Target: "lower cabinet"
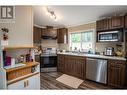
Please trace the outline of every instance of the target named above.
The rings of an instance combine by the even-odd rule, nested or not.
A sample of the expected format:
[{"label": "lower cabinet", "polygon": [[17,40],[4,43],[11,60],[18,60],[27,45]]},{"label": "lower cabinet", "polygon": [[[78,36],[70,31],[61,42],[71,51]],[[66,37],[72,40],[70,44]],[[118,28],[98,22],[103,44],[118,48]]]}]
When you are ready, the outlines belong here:
[{"label": "lower cabinet", "polygon": [[119,88],[123,88],[125,85],[125,75],[126,77],[125,73],[126,75],[125,70],[126,66],[125,61],[110,60],[109,60],[108,63],[108,85],[111,86],[118,87]]},{"label": "lower cabinet", "polygon": [[58,54],[57,57],[57,71],[60,72],[65,73],[65,67],[64,69],[65,66],[64,61],[65,63],[64,58],[65,60],[64,55],[60,54]]},{"label": "lower cabinet", "polygon": [[75,56],[70,56],[66,55],[65,58],[66,62],[65,63],[65,73],[69,75],[70,75],[83,79],[85,79],[85,57]]},{"label": "lower cabinet", "polygon": [[[85,79],[86,67],[86,58],[84,57],[78,56],[68,55],[58,54],[58,59],[57,63],[58,61],[57,67],[58,65],[58,71],[63,73],[77,77],[83,79]],[[116,60],[108,60],[107,77],[107,85],[118,88],[125,88],[127,84],[127,82],[124,80],[127,80],[127,74],[126,65],[126,61]],[[91,71],[92,73],[92,70]]]},{"label": "lower cabinet", "polygon": [[37,75],[34,75],[28,78],[22,80],[14,83],[7,86],[7,88],[11,90],[12,89],[13,90],[17,90],[15,89],[19,90],[23,90],[24,89],[25,90],[26,89],[30,90],[31,89],[35,90],[33,89],[37,90],[38,89],[39,91],[40,87],[40,74],[35,74]]},{"label": "lower cabinet", "polygon": [[68,55],[61,55],[63,54],[60,55],[59,53],[58,58],[58,63],[57,68],[58,66],[58,71],[63,73],[77,77],[83,79],[85,79],[85,57],[74,56]]}]

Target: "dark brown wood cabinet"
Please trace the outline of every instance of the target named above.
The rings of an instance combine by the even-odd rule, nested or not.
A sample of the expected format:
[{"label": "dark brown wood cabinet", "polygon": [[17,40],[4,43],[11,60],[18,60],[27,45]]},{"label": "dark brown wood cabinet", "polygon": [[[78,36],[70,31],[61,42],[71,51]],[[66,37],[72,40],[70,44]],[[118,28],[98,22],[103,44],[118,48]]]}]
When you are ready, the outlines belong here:
[{"label": "dark brown wood cabinet", "polygon": [[48,33],[46,29],[47,28],[42,28],[42,37],[44,35],[48,35]]},{"label": "dark brown wood cabinet", "polygon": [[[70,55],[58,54],[57,59],[57,64],[58,72],[62,72],[62,73],[77,77],[77,78],[84,79],[85,81],[86,65],[86,57],[76,56]],[[127,86],[127,82],[125,80],[127,79],[127,75],[125,74],[127,74],[126,65],[126,61],[116,60],[109,59],[108,61],[107,76],[107,85],[110,86],[118,88],[126,88]]]},{"label": "dark brown wood cabinet", "polygon": [[124,16],[113,16],[113,17],[100,20],[99,19],[96,23],[98,24],[96,25],[97,31],[104,31],[108,30],[117,29],[124,28]]},{"label": "dark brown wood cabinet", "polygon": [[124,16],[112,16],[114,17],[110,18],[109,23],[109,29],[113,29],[124,28]]},{"label": "dark brown wood cabinet", "polygon": [[41,28],[34,26],[33,29],[33,42],[36,43],[41,43]]},{"label": "dark brown wood cabinet", "polygon": [[127,13],[125,16],[125,28],[127,28]]},{"label": "dark brown wood cabinet", "polygon": [[65,60],[64,55],[60,54],[58,54],[57,57],[57,71],[60,72],[64,73],[65,71],[64,66],[65,66],[64,62]]},{"label": "dark brown wood cabinet", "polygon": [[125,68],[126,66],[125,61],[112,60],[108,60],[108,85],[111,86],[118,87],[119,88],[123,88],[125,85]]},{"label": "dark brown wood cabinet", "polygon": [[109,28],[109,19],[101,19],[103,20],[98,20],[97,23],[97,31],[99,31],[108,30]]},{"label": "dark brown wood cabinet", "polygon": [[60,28],[58,29],[57,30],[57,42],[60,43],[68,43],[68,29],[66,28]]},{"label": "dark brown wood cabinet", "polygon": [[69,75],[70,75],[83,79],[85,79],[85,57],[74,56],[66,55],[65,58],[66,62],[65,63],[65,73]]},{"label": "dark brown wood cabinet", "polygon": [[58,71],[69,75],[77,77],[83,79],[85,79],[85,57],[83,57],[75,56],[58,54],[58,62],[57,63]]}]

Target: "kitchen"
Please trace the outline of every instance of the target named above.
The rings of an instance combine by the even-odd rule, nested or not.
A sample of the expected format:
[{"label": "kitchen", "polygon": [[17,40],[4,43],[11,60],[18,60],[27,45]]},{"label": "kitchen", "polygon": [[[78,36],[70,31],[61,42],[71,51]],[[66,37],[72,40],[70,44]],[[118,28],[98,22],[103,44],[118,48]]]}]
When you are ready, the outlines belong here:
[{"label": "kitchen", "polygon": [[[122,27],[124,27],[124,17],[120,16],[119,18],[119,16],[115,18],[111,14],[111,16],[104,17],[99,20],[97,20],[97,24],[95,23],[86,24],[82,25],[78,25],[73,27],[65,28],[67,27],[59,28],[57,30],[57,42],[59,46],[56,46],[57,47],[59,47],[57,51],[59,51],[57,55],[57,70],[63,74],[65,74],[77,77],[83,79],[87,79],[101,83],[106,84],[113,87],[120,88],[124,85],[123,80],[124,80],[123,75],[125,71],[124,70],[126,63],[126,59],[122,57],[123,56],[123,52],[125,48],[123,39],[123,35],[121,38],[121,36],[123,32],[120,32]],[[82,39],[82,35],[89,35],[93,38],[91,43],[87,45],[87,43],[81,43],[80,44],[81,40],[88,40],[86,39]],[[49,65],[49,68],[44,67],[42,70],[47,69],[47,72],[50,72],[46,75],[50,74],[46,77],[50,77],[51,73],[50,71],[49,69],[51,69]],[[76,39],[76,35],[79,42],[75,43],[70,40],[73,36],[74,41]],[[42,47],[48,44],[48,43],[47,39],[45,43],[44,43],[42,37]],[[90,33],[88,32],[93,32],[93,34],[85,34],[84,31]],[[115,57],[114,55],[115,51],[118,55],[116,56],[121,56],[121,57]],[[93,70],[94,73],[90,72],[90,70]],[[99,66],[102,71],[100,71],[99,70]],[[55,40],[53,46],[55,48],[54,44],[55,45]],[[37,8],[35,8],[36,12]],[[52,68],[52,70],[56,71]],[[97,70],[94,69],[98,68]],[[37,15],[37,13],[34,14]],[[109,25],[112,24],[111,26]],[[110,37],[108,38],[105,37]],[[105,63],[103,64],[100,63]]]},{"label": "kitchen", "polygon": [[[25,31],[33,31],[32,34],[28,34],[24,37],[25,33],[21,34],[25,41],[21,41],[22,39],[21,37],[17,38],[20,41],[18,42],[11,40],[12,34],[10,35],[9,46],[8,45],[3,49],[7,52],[2,52],[8,56],[4,56],[4,60],[10,59],[10,55],[12,57],[11,60],[16,57],[20,55],[20,62],[24,62],[24,54],[28,54],[28,60],[25,60],[29,63],[26,72],[22,71],[26,66],[22,66],[16,67],[9,69],[6,67],[2,68],[2,75],[4,76],[4,80],[0,80],[3,84],[0,87],[4,88],[11,89],[23,89],[21,88],[17,88],[16,84],[19,80],[23,80],[24,89],[42,89],[40,90],[47,89],[126,89],[127,85],[126,78],[127,80],[126,58],[127,32],[126,27],[127,29],[127,17],[126,6],[52,6],[48,7],[44,6],[34,6],[29,8],[21,6],[16,6],[16,17],[18,18],[15,22],[10,24],[17,24],[19,20],[23,24],[18,24],[20,25],[24,24],[25,20],[21,21],[20,11],[24,12],[24,17],[27,16],[26,21],[27,25],[22,25],[25,26],[21,29],[27,28]],[[11,32],[14,27],[2,23],[1,26],[9,28]],[[29,78],[35,75],[36,79],[29,82]],[[31,87],[33,86],[32,81],[36,81],[36,87]],[[29,54],[32,57],[32,59],[29,59]],[[28,9],[25,12],[25,8]],[[21,76],[25,74],[25,77]],[[72,13],[74,17],[71,16]],[[15,35],[13,39],[17,36]],[[32,85],[29,87],[30,83]],[[31,16],[29,17],[29,13]],[[18,68],[20,68],[18,72]],[[13,79],[16,78],[17,80]],[[6,85],[5,87],[2,86]],[[6,79],[7,76],[7,82]]]}]

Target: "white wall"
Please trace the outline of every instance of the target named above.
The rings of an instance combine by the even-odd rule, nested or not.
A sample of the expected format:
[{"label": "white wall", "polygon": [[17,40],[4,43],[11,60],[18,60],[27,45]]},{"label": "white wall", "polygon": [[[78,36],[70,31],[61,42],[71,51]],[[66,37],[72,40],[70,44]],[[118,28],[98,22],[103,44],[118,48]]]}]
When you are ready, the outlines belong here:
[{"label": "white wall", "polygon": [[32,6],[16,6],[15,9],[16,13],[15,14],[15,23],[0,23],[0,28],[1,28],[5,27],[9,29],[9,46],[25,46],[23,45],[28,46],[33,45],[33,13]]}]

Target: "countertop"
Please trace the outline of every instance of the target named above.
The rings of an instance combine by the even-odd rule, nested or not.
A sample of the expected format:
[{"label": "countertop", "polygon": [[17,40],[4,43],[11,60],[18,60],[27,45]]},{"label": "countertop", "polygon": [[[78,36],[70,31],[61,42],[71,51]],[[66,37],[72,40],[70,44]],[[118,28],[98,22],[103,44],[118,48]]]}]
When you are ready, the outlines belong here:
[{"label": "countertop", "polygon": [[40,64],[37,62],[26,62],[22,64],[26,64],[26,65],[14,68],[8,69],[6,69],[6,73],[17,70],[24,68],[30,67]]},{"label": "countertop", "polygon": [[65,53],[58,52],[57,54],[71,55],[76,56],[83,56],[81,57],[85,56],[84,57],[97,58],[109,59],[120,60],[126,61],[126,58],[122,57],[110,56],[101,55],[91,54],[87,54],[79,53],[75,53],[63,52]]}]

